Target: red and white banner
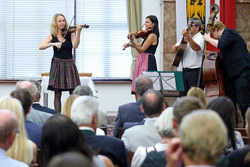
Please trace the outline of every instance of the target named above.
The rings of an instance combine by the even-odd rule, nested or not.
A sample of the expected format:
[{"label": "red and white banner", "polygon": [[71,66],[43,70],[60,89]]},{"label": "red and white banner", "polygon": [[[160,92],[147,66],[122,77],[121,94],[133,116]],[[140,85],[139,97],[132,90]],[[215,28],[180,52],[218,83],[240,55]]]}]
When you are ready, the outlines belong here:
[{"label": "red and white banner", "polygon": [[[176,0],[176,23],[177,41],[179,41],[182,37],[182,33],[181,35],[182,30],[186,28],[187,26],[187,21],[190,16],[196,17],[198,11],[198,15],[201,19],[201,15],[203,15],[204,14],[202,10],[205,10],[205,25],[206,25],[211,12],[210,9],[210,5],[214,3],[216,3],[219,7],[219,12],[216,20],[220,20],[221,21],[228,27],[235,30],[236,26],[236,0]],[[194,5],[191,7],[190,9],[190,5]],[[203,8],[205,9],[200,9]],[[188,10],[188,15],[187,13]]]}]

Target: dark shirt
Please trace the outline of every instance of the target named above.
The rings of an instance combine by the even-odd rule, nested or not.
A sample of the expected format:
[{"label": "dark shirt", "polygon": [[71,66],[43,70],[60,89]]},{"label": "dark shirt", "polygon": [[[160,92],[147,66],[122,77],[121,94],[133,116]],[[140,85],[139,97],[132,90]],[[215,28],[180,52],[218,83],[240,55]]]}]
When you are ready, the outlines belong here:
[{"label": "dark shirt", "polygon": [[[155,45],[150,45],[150,47],[145,51],[143,52],[146,53],[150,53],[155,54],[159,41],[157,37],[157,44]],[[143,40],[143,41],[141,45],[142,47],[143,45],[146,40],[148,36]]]},{"label": "dark shirt", "polygon": [[[59,49],[55,46],[53,46],[54,56],[55,57],[61,59],[72,59],[73,55],[72,57],[72,48],[73,46],[71,40],[71,34],[67,34],[69,35],[66,35],[65,40],[62,44],[61,48]],[[52,42],[59,42],[58,38],[52,35]]]},{"label": "dark shirt", "polygon": [[242,37],[235,31],[231,29],[227,28],[225,28],[222,34],[221,38],[218,43],[218,48],[220,49],[222,64],[224,70],[229,78],[235,77],[236,76],[240,74],[247,66],[250,67],[250,56],[245,43]]}]

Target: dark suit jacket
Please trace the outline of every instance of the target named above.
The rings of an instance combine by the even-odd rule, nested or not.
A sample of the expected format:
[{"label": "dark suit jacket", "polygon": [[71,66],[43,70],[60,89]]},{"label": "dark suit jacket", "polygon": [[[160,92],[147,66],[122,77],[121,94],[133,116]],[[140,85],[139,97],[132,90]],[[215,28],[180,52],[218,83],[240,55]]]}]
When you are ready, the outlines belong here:
[{"label": "dark suit jacket", "polygon": [[125,131],[125,130],[137,125],[143,125],[145,123],[145,119],[144,119],[140,122],[126,122],[123,124],[122,133],[122,135]]},{"label": "dark suit jacket", "polygon": [[87,130],[81,130],[81,131],[84,135],[86,142],[86,144],[90,146],[93,150],[100,150],[99,154],[104,155],[111,159],[111,161],[115,164],[113,165],[117,165],[120,167],[128,167],[127,156],[127,155],[123,141],[117,138],[109,136],[99,136],[92,133]]},{"label": "dark suit jacket", "polygon": [[224,70],[229,78],[231,78],[240,74],[247,66],[250,67],[250,56],[246,45],[242,37],[235,31],[231,29],[227,28],[225,28],[222,34],[221,38],[218,43],[218,48],[220,49],[222,64]]},{"label": "dark suit jacket", "polygon": [[33,103],[32,106],[34,109],[45,112],[52,114],[56,114],[57,113],[56,110],[51,109],[47,107],[42,106],[38,103]]},{"label": "dark suit jacket", "polygon": [[118,135],[119,127],[123,127],[123,124],[126,122],[140,122],[145,118],[145,114],[141,112],[140,107],[141,103],[141,99],[137,101],[137,102],[125,104],[119,107],[117,117],[116,116],[114,131],[113,136],[118,137]]},{"label": "dark suit jacket", "polygon": [[42,129],[42,125],[26,120],[25,121],[25,126],[28,136],[28,138],[36,144],[39,149],[41,148],[41,139]]}]

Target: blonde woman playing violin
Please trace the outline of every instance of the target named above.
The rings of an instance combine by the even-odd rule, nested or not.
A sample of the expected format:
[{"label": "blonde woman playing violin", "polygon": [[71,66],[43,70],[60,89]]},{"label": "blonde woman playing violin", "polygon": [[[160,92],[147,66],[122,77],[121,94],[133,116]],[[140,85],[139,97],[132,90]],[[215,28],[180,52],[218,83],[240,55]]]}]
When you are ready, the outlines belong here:
[{"label": "blonde woman playing violin", "polygon": [[156,16],[152,15],[146,17],[145,25],[146,29],[146,30],[150,29],[153,31],[148,34],[146,32],[146,36],[145,36],[143,41],[141,44],[137,44],[134,42],[134,38],[132,33],[129,33],[127,37],[131,40],[129,44],[124,44],[125,48],[130,46],[136,49],[139,53],[138,57],[136,61],[133,77],[131,89],[131,94],[135,94],[136,92],[134,83],[136,78],[141,75],[145,71],[157,71],[157,69],[156,60],[154,55],[156,51],[158,45],[159,39],[159,35],[158,20]]},{"label": "blonde woman playing violin", "polygon": [[72,48],[78,48],[80,41],[80,34],[82,29],[82,25],[76,25],[76,33],[65,33],[65,31],[68,27],[68,24],[64,15],[62,14],[55,14],[52,20],[50,33],[47,37],[42,43],[39,47],[40,50],[43,50],[53,46],[54,55],[53,55],[50,72],[49,83],[48,90],[54,91],[54,106],[56,111],[60,113],[61,111],[61,99],[62,91],[68,91],[71,95],[74,89],[74,88],[80,85],[80,81],[77,69],[75,65],[72,53]]}]

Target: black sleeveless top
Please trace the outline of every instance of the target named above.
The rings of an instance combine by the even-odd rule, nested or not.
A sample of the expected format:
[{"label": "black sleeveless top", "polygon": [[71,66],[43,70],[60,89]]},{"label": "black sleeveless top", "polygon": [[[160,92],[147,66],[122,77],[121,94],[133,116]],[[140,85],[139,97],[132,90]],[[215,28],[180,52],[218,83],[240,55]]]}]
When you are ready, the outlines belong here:
[{"label": "black sleeveless top", "polygon": [[[150,47],[145,51],[144,52],[144,53],[148,53],[155,54],[159,41],[157,37],[157,44],[155,45],[150,45]],[[144,43],[149,35],[143,40],[143,41],[141,45],[142,47]]]},{"label": "black sleeveless top", "polygon": [[[53,46],[54,55],[53,56],[60,59],[72,59],[73,55],[72,57],[72,48],[73,46],[71,40],[71,34],[67,34],[69,35],[66,35],[65,40],[65,42],[63,42],[61,47],[58,51],[58,48],[55,46]],[[57,37],[56,37],[52,35],[52,42],[60,42]]]}]

